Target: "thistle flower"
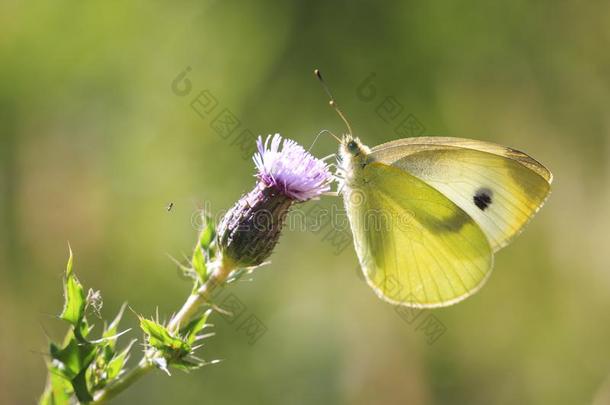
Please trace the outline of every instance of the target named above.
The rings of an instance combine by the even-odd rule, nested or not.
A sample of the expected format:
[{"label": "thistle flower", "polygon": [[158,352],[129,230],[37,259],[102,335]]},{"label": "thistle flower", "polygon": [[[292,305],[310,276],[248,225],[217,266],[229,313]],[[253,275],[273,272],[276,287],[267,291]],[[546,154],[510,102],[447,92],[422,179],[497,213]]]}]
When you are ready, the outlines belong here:
[{"label": "thistle flower", "polygon": [[[289,139],[284,140],[281,152],[280,147],[282,140],[280,134],[275,134],[272,139],[268,135],[263,146],[262,137],[257,140],[258,152],[253,158],[258,171],[257,177],[267,186],[276,188],[289,198],[300,201],[306,201],[330,190],[331,175],[326,164],[313,156],[294,141]],[[269,148],[270,138],[272,143]]]},{"label": "thistle flower", "polygon": [[269,257],[279,238],[287,214],[292,204],[306,201],[319,196],[323,193],[329,191],[332,177],[327,165],[322,161],[314,157],[302,147],[292,140],[282,138],[279,134],[267,137],[264,143],[260,136],[257,141],[258,151],[253,158],[257,171],[258,182],[252,191],[243,196],[223,218],[219,226],[218,243],[224,258],[241,267],[250,267],[259,265]]}]

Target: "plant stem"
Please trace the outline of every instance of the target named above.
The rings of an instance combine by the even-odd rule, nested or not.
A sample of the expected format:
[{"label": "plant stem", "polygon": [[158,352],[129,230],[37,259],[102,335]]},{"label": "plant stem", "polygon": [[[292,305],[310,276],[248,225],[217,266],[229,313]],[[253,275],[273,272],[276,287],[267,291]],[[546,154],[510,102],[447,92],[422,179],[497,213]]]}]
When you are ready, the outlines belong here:
[{"label": "plant stem", "polygon": [[122,392],[147,373],[154,368],[153,364],[145,355],[136,367],[131,370],[118,379],[118,380],[95,394],[93,404],[98,405],[106,403],[109,400],[113,398]]},{"label": "plant stem", "polygon": [[[224,284],[233,269],[232,265],[220,257],[215,264],[213,263],[216,267],[206,282],[194,293],[189,296],[181,308],[171,320],[168,325],[168,330],[173,333],[177,332],[181,325],[188,323],[203,305],[211,303],[211,296],[213,291]],[[90,405],[100,405],[113,398],[123,391],[156,367],[150,359],[155,356],[154,352],[146,352],[140,361],[137,366],[103,389],[95,393],[94,400]]]},{"label": "plant stem", "polygon": [[170,321],[168,325],[168,331],[173,332],[178,330],[180,326],[186,324],[197,313],[201,306],[207,303],[211,303],[212,294],[215,289],[224,284],[234,267],[221,258],[217,261],[217,266],[208,279],[196,292],[190,295],[182,307]]}]

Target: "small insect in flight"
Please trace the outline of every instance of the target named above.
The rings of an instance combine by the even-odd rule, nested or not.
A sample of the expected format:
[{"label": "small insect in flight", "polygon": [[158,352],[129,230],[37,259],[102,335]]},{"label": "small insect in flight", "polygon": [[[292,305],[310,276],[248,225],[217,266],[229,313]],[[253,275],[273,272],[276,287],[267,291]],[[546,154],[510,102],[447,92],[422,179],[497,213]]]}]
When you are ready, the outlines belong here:
[{"label": "small insect in flight", "polygon": [[174,203],[172,202],[170,202],[167,207],[167,211],[169,212],[173,209],[174,205]]}]

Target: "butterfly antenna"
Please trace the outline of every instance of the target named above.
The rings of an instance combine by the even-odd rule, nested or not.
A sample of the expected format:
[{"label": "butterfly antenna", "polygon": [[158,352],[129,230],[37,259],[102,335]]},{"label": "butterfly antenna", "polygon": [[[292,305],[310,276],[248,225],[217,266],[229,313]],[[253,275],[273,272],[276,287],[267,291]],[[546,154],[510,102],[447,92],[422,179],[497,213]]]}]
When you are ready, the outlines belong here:
[{"label": "butterfly antenna", "polygon": [[316,143],[321,135],[325,133],[327,133],[333,137],[340,143],[341,143],[341,140],[334,134],[330,131],[326,129],[324,129],[317,134],[308,150],[310,152],[313,147]]},{"label": "butterfly antenna", "polygon": [[349,123],[345,116],[338,106],[329,88],[323,78],[319,69],[314,69],[314,73],[320,82],[324,90],[330,99],[329,104],[337,113],[346,125],[349,134],[353,136],[353,132]]}]

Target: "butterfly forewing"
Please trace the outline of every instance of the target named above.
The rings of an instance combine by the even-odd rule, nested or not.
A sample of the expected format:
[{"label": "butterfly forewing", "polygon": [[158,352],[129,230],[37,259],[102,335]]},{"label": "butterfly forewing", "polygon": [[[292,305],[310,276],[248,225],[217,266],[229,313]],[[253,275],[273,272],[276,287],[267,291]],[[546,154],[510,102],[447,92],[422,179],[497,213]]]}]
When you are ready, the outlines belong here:
[{"label": "butterfly forewing", "polygon": [[549,193],[552,175],[545,167],[524,153],[495,144],[456,138],[412,138],[389,143],[374,148],[371,154],[372,159],[406,171],[429,184],[452,201],[468,214],[483,229],[489,240],[494,251],[504,247],[515,236],[519,233],[543,204]]}]

